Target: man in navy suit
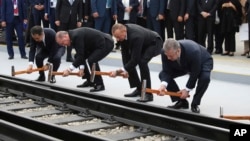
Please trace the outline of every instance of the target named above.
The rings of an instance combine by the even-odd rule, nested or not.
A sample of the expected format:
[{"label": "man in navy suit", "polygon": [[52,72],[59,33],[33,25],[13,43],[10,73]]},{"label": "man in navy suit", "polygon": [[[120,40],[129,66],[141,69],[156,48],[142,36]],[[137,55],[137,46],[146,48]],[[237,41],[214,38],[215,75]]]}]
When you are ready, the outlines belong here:
[{"label": "man in navy suit", "polygon": [[50,27],[56,31],[55,18],[55,9],[57,2],[57,0],[45,0],[44,6],[45,8],[45,12],[44,19],[48,21],[49,21]]},{"label": "man in navy suit", "polygon": [[14,59],[13,42],[13,33],[15,28],[17,34],[18,40],[19,51],[21,55],[21,58],[26,59],[28,59],[26,55],[24,40],[23,33],[23,24],[26,23],[27,23],[27,17],[26,8],[23,0],[2,0],[1,12],[2,22],[2,27],[6,27],[6,37],[7,49],[9,57],[8,59]]},{"label": "man in navy suit", "polygon": [[[56,36],[56,32],[52,29],[48,28],[44,28],[44,29],[40,26],[35,26],[31,28],[31,35],[32,37],[30,46],[29,59],[29,65],[27,70],[30,71],[32,70],[34,60],[35,60],[37,68],[40,68],[44,66],[43,63],[45,58],[48,58],[48,60],[46,64],[52,63],[53,65],[53,71],[57,71],[60,65],[61,61],[61,57],[64,55],[65,51],[65,47],[61,46],[59,46],[56,42],[55,38]],[[44,71],[39,71],[39,75],[40,74],[37,80],[35,81],[45,81],[45,76]],[[52,76],[50,83],[55,83],[56,81],[55,76]],[[45,65],[46,67],[49,65]]]},{"label": "man in navy suit", "polygon": [[[191,106],[192,112],[197,113],[201,112],[198,105],[200,105],[201,99],[207,89],[210,82],[210,75],[213,68],[213,60],[211,56],[204,47],[191,40],[175,40],[171,38],[165,41],[161,54],[162,58],[162,70],[159,75],[160,81],[161,79],[161,84],[159,89],[162,95],[163,91],[171,91],[181,93],[181,97],[175,97],[171,96],[171,100],[174,102],[177,101],[177,103],[172,106],[167,106],[170,108],[179,109],[181,108],[188,109],[189,107],[188,101],[186,99],[188,96],[190,91],[194,88],[197,82],[196,89]],[[186,88],[180,90],[177,84],[174,79],[180,76],[187,75],[185,74],[189,74],[189,78],[186,84]]]},{"label": "man in navy suit", "polygon": [[117,4],[116,0],[91,0],[91,4],[92,16],[94,17],[94,21],[95,23],[94,28],[105,33],[110,33],[111,23],[112,17],[115,21],[117,17]]}]

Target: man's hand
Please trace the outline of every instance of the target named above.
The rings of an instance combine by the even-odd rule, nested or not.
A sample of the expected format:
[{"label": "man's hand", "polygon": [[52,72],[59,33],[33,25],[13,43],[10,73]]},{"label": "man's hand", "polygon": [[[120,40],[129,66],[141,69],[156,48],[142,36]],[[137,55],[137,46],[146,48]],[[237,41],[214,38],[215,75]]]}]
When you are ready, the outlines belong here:
[{"label": "man's hand", "polygon": [[33,65],[29,65],[27,69],[27,73],[29,74],[33,72],[32,71]]},{"label": "man's hand", "polygon": [[63,75],[61,76],[65,77],[69,75],[70,71],[67,69],[63,71]]},{"label": "man's hand", "polygon": [[185,90],[187,89],[183,89],[177,93],[181,93],[181,94],[180,98],[183,99],[187,99],[185,98],[189,97],[189,91]]},{"label": "man's hand", "polygon": [[84,73],[84,69],[80,69],[79,72],[78,72],[80,77],[84,76],[85,74]]},{"label": "man's hand", "polygon": [[158,92],[161,92],[156,95],[162,96],[166,95],[163,93],[167,91],[167,90],[165,86],[161,84],[158,90],[160,91]]}]

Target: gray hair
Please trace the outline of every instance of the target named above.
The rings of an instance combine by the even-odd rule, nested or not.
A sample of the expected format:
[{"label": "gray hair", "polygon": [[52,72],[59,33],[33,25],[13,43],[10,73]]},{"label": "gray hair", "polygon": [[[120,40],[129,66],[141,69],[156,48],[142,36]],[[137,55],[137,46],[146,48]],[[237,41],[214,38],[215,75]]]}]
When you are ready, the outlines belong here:
[{"label": "gray hair", "polygon": [[180,48],[180,45],[178,41],[172,38],[168,38],[170,39],[166,39],[163,45],[163,50],[166,51],[170,51],[168,50],[172,49],[176,50]]},{"label": "gray hair", "polygon": [[58,31],[56,34],[56,38],[62,39],[61,38],[63,37],[65,37],[63,36],[68,34],[68,32],[66,31]]}]

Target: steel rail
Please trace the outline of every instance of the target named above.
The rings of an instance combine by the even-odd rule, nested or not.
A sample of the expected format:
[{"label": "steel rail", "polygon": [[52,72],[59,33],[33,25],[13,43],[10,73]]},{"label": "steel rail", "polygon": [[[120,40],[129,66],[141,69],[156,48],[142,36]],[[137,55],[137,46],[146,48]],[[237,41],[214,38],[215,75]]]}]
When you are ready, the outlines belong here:
[{"label": "steel rail", "polygon": [[[143,104],[135,102],[131,102],[103,96],[80,92],[81,91],[70,90],[60,87],[37,83],[35,84],[31,81],[26,81],[21,79],[17,79],[11,78],[5,76],[0,78],[0,85],[9,89],[13,89],[25,93],[30,94],[34,94],[39,97],[42,97],[46,99],[52,99],[62,101],[70,105],[75,105],[89,109],[95,111],[103,112],[112,115],[118,119],[124,118],[133,121],[142,123],[146,123],[156,130],[161,130],[167,127],[168,133],[175,132],[175,134],[179,134],[180,136],[184,136],[194,140],[218,140],[223,141],[229,140],[229,126],[232,124],[239,124],[239,123],[207,117],[195,114],[191,114],[186,112],[181,112],[164,108],[160,108],[155,106]],[[213,125],[212,121],[220,124]],[[204,120],[210,120],[205,122]]]}]

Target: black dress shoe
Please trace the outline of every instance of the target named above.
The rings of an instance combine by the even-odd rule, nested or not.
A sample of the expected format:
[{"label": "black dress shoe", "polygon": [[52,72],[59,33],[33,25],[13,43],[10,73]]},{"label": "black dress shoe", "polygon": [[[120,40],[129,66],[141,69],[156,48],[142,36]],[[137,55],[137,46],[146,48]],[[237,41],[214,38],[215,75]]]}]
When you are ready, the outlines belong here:
[{"label": "black dress shoe", "polygon": [[36,80],[37,81],[41,81],[39,82],[44,81],[45,81],[45,76],[44,75],[40,75]]},{"label": "black dress shoe", "polygon": [[184,109],[188,109],[189,108],[189,104],[187,100],[179,100],[177,103],[171,106],[168,106],[168,108],[178,109],[182,109],[180,108]]},{"label": "black dress shoe", "polygon": [[223,52],[219,50],[217,50],[216,49],[215,54],[221,54]]},{"label": "black dress shoe", "polygon": [[15,58],[13,56],[9,56],[8,60],[9,59],[10,60]]},{"label": "black dress shoe", "polygon": [[137,99],[138,102],[148,102],[153,101],[153,95],[151,94],[147,95],[143,98],[145,99]]},{"label": "black dress shoe", "polygon": [[74,62],[74,59],[72,58],[68,58],[67,57],[66,62]]},{"label": "black dress shoe", "polygon": [[23,56],[20,58],[24,59],[28,59],[28,57],[27,56]]},{"label": "black dress shoe", "polygon": [[123,95],[126,97],[136,97],[141,95],[141,91],[140,91],[136,89],[137,90],[135,90],[131,93]]},{"label": "black dress shoe", "polygon": [[94,86],[94,83],[88,81],[84,81],[86,82],[82,82],[84,83],[76,86],[79,88],[84,87],[90,87]]},{"label": "black dress shoe", "polygon": [[191,105],[191,111],[195,113],[200,113],[200,110],[198,106],[196,105]]},{"label": "black dress shoe", "polygon": [[95,85],[93,89],[90,89],[90,92],[96,92],[105,90],[105,89],[104,85],[96,85],[96,87]]},{"label": "black dress shoe", "polygon": [[225,53],[220,54],[223,56],[229,55],[229,52],[227,52]]},{"label": "black dress shoe", "polygon": [[56,80],[54,75],[52,75],[50,81],[50,83],[56,83]]}]

